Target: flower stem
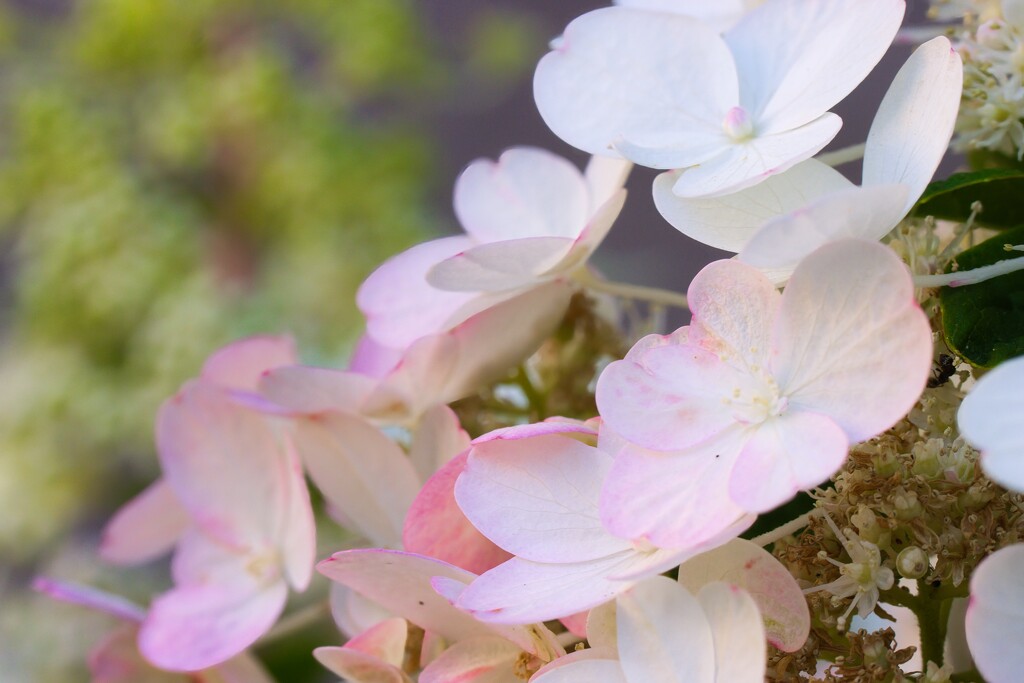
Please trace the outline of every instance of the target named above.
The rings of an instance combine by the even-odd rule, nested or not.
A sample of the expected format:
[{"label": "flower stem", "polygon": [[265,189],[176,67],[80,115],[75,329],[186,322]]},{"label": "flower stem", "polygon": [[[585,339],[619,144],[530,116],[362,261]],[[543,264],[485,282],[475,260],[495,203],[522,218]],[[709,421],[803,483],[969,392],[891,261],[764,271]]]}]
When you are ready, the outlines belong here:
[{"label": "flower stem", "polygon": [[[945,286],[954,287],[976,284],[1003,275],[1024,270],[1024,257],[1001,260],[992,264],[969,270],[933,275],[920,275],[913,278],[915,286],[928,288]],[[1008,251],[1024,251],[1024,245],[1007,245],[1003,247]]]},{"label": "flower stem", "polygon": [[865,149],[865,143],[855,145],[824,153],[815,158],[816,160],[833,167],[837,166],[863,158]]},{"label": "flower stem", "polygon": [[657,288],[614,282],[602,279],[596,276],[587,269],[580,269],[575,275],[576,279],[588,289],[609,294],[623,298],[638,300],[660,305],[688,309],[688,303],[685,295]]},{"label": "flower stem", "polygon": [[772,530],[751,539],[751,542],[763,547],[772,544],[802,528],[807,526],[812,518],[820,514],[820,510],[816,508],[776,528]]}]

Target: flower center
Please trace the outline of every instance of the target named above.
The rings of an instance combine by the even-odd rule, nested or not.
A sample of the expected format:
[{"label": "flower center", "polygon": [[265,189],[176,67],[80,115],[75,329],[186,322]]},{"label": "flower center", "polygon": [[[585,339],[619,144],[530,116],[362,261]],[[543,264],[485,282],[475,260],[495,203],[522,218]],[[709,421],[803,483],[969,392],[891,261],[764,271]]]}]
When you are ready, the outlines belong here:
[{"label": "flower center", "polygon": [[723,121],[723,129],[726,135],[735,142],[744,142],[754,137],[754,128],[749,116],[744,108],[736,106],[729,110]]}]

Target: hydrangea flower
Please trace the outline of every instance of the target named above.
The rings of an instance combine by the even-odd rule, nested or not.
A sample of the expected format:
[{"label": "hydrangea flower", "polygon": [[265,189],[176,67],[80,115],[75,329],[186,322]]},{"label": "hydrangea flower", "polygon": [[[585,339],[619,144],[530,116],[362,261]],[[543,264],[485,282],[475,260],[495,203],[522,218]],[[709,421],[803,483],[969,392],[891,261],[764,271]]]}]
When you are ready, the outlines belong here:
[{"label": "hydrangea flower", "polygon": [[1021,416],[1024,409],[1024,394],[1021,389],[1024,384],[1024,356],[1003,363],[984,376],[976,383],[962,403],[957,414],[957,422],[963,438],[982,452],[981,465],[986,474],[1001,485],[1017,492],[1024,492],[1024,435],[1021,430]]},{"label": "hydrangea flower", "polygon": [[624,7],[597,9],[574,20],[538,65],[534,82],[535,98],[542,117],[559,138],[594,155],[620,156],[644,166],[662,169],[684,169],[671,188],[681,197],[713,196],[742,190],[788,169],[822,149],[837,134],[842,121],[828,110],[853,90],[882,57],[900,26],[905,8],[903,0],[819,0],[812,4],[796,0],[770,0],[747,14],[724,34],[696,19],[676,14],[641,11]]},{"label": "hydrangea flower", "polygon": [[[770,281],[753,267],[734,261],[713,262],[695,277],[688,291],[694,318],[686,333],[659,345],[646,344],[638,352],[608,366],[598,380],[596,402],[608,427],[642,448],[668,452],[664,458],[643,464],[644,476],[629,485],[641,493],[645,486],[667,488],[664,480],[678,481],[687,466],[703,481],[727,480],[728,495],[740,507],[751,512],[766,511],[832,475],[843,463],[850,443],[867,439],[889,428],[909,410],[923,389],[931,367],[931,329],[916,302],[908,269],[889,249],[874,243],[851,240],[831,243],[815,251],[799,265],[781,296]],[[655,534],[657,519],[638,517],[632,528]]]}]

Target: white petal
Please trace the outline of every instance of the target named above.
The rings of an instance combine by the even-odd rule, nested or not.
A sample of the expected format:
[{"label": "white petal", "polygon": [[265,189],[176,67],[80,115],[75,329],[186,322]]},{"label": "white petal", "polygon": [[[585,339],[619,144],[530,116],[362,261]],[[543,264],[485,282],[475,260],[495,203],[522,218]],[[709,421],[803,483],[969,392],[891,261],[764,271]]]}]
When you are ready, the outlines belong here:
[{"label": "white petal", "polygon": [[531,683],[631,683],[626,679],[618,660],[592,657],[592,649],[575,652],[548,665],[540,670],[530,679]]},{"label": "white petal", "polygon": [[773,336],[776,355],[773,365],[780,390],[789,397],[789,409],[815,411],[836,420],[853,442],[864,440],[889,428],[913,406],[923,389],[932,365],[931,328],[916,302],[908,269],[890,249],[876,243],[845,239],[820,248],[799,265],[786,288]]},{"label": "white petal", "polygon": [[768,640],[776,647],[787,652],[794,652],[802,647],[808,636],[810,627],[810,613],[803,593],[788,569],[763,548],[743,539],[735,539],[726,544],[696,556],[680,565],[678,581],[692,593],[696,594],[704,586],[716,581],[724,581],[743,589],[750,594],[762,614]]},{"label": "white petal", "polygon": [[575,239],[583,229],[589,213],[589,192],[581,172],[569,161],[544,149],[520,147],[506,150],[496,163],[482,158],[470,164],[456,181],[454,197],[455,213],[467,233],[482,243],[488,243],[534,237],[563,237]]},{"label": "white petal", "polygon": [[1014,491],[1024,491],[1024,431],[1021,427],[1021,415],[1024,410],[1024,356],[1003,363],[981,378],[964,400],[958,412],[957,421],[962,434],[967,441],[982,451],[981,465],[986,474],[1002,485]]},{"label": "white petal", "polygon": [[716,30],[723,31],[731,26],[741,17],[745,10],[744,2],[740,0],[716,0],[712,4],[705,0],[615,0],[613,4],[625,7],[655,11],[676,13],[697,18],[713,26]]},{"label": "white petal", "polygon": [[802,0],[774,0],[747,14],[724,36],[736,58],[742,103],[764,133],[790,129],[811,122],[848,95],[876,65],[888,48],[901,24],[905,7],[903,0],[818,0],[810,4]]},{"label": "white petal", "polygon": [[654,197],[656,206],[665,219],[684,234],[700,242],[719,249],[738,252],[766,221],[802,207],[818,197],[853,185],[836,170],[810,158],[779,174],[771,176],[754,186],[738,192],[720,196],[686,199],[675,194],[672,190],[682,171],[670,171],[657,176],[654,185]]},{"label": "white petal", "polygon": [[1024,664],[1024,650],[1019,646],[1024,640],[1024,582],[1021,578],[1024,565],[1024,544],[1016,544],[999,550],[984,560],[971,576],[971,597],[966,618],[967,640],[976,665],[987,681],[994,683],[1011,683],[1019,680]]},{"label": "white petal", "polygon": [[715,679],[715,666],[716,662],[712,630],[699,602],[677,583],[665,577],[654,577],[636,586],[617,600],[618,641],[621,665],[629,681],[652,683],[713,683]]},{"label": "white petal", "polygon": [[673,186],[673,192],[683,198],[710,197],[726,195],[746,189],[764,181],[771,176],[784,172],[801,162],[810,158],[828,144],[840,129],[842,120],[834,114],[826,113],[801,126],[772,133],[765,133],[743,143],[732,143],[725,147],[722,153],[706,160],[681,174]]},{"label": "white petal", "polygon": [[773,274],[776,282],[785,281],[799,262],[822,245],[840,239],[855,238],[876,241],[885,236],[905,216],[908,188],[904,185],[876,185],[861,187],[855,186],[820,197],[800,209],[775,218],[759,229],[740,252],[739,260]]},{"label": "white petal", "polygon": [[438,263],[427,273],[427,281],[431,286],[448,291],[502,291],[532,284],[566,257],[575,242],[571,237],[536,236],[506,240],[479,245]]},{"label": "white petal", "polygon": [[552,435],[516,440],[497,439],[478,444],[471,450],[467,466],[456,484],[455,493],[458,503],[471,522],[486,536],[508,552],[536,562],[580,562],[600,558],[629,548],[628,542],[609,535],[602,527],[597,507],[604,476],[613,462],[611,458],[597,449],[563,436]]},{"label": "white petal", "polygon": [[760,683],[765,680],[767,654],[764,628],[757,604],[744,589],[717,582],[705,586],[697,593],[697,598],[711,628],[714,644],[716,670],[714,679],[716,683]]},{"label": "white petal", "polygon": [[408,683],[409,679],[399,667],[364,652],[346,647],[319,647],[313,650],[313,655],[323,666],[350,683]]},{"label": "white petal", "polygon": [[[567,143],[593,154],[617,156],[609,147],[624,138],[643,147],[670,148],[687,155],[687,150],[704,144],[708,134],[721,131],[721,123],[729,109],[738,103],[737,83],[731,55],[722,39],[714,30],[688,17],[606,7],[586,14],[571,22],[554,50],[540,61],[534,79],[534,94],[542,117],[552,130]],[[697,156],[684,165],[700,162]]]},{"label": "white petal", "polygon": [[445,464],[457,455],[470,447],[470,437],[461,426],[457,415],[446,405],[438,405],[424,413],[413,434],[409,454],[409,458],[421,481],[426,481]]},{"label": "white petal", "polygon": [[877,112],[866,142],[863,170],[863,184],[902,183],[910,189],[902,212],[906,215],[922,194],[947,150],[959,109],[963,79],[962,61],[946,37],[940,36],[920,46],[911,56],[897,74]]},{"label": "white petal", "polygon": [[188,515],[164,480],[159,479],[119,509],[103,530],[100,553],[103,560],[116,564],[135,564],[149,561],[169,551],[174,545],[190,523]]},{"label": "white petal", "polygon": [[584,172],[584,176],[590,195],[590,214],[595,213],[624,187],[634,165],[629,161],[600,155],[590,157]]}]

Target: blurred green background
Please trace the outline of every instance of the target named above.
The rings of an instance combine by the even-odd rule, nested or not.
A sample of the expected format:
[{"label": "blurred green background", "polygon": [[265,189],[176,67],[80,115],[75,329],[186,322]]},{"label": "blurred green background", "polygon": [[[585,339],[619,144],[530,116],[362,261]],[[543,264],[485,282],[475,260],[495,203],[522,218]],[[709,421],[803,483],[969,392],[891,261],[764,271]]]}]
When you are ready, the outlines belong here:
[{"label": "blurred green background", "polygon": [[[442,155],[438,132],[456,111],[488,109],[525,81],[547,37],[532,15],[488,2],[460,14],[458,30],[448,28],[446,10],[407,0],[23,0],[0,2],[0,682],[87,680],[83,655],[112,622],[25,592],[26,583],[37,572],[84,581],[142,598],[166,584],[160,570],[132,573],[101,568],[94,555],[98,529],[113,510],[158,474],[151,436],[155,409],[218,345],[247,334],[288,332],[296,336],[306,361],[339,363],[362,326],[352,301],[356,286],[377,263],[415,242],[450,228],[448,176],[471,159]],[[289,680],[306,680],[299,669],[318,670],[306,650]]]}]

